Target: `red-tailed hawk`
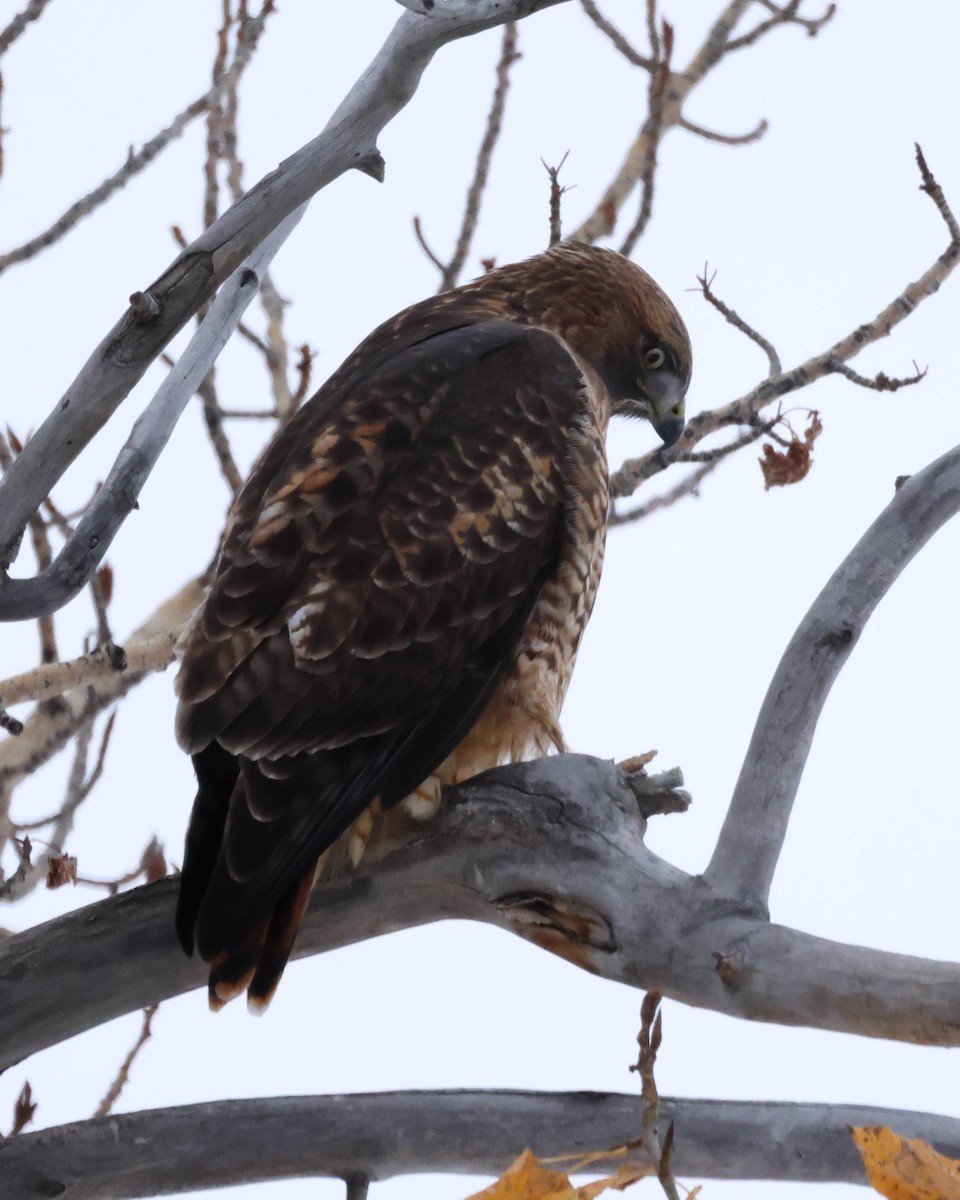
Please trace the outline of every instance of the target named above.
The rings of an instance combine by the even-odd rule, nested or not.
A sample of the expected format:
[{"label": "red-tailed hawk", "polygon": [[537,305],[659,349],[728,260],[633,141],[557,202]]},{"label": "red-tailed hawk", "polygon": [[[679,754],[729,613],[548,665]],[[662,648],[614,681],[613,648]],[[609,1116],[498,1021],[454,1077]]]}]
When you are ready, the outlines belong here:
[{"label": "red-tailed hawk", "polygon": [[177,917],[179,941],[211,964],[210,1003],[216,1008],[246,988],[253,1008],[267,1004],[287,961],[322,855],[345,835],[356,854],[376,813],[402,802],[430,809],[442,786],[501,763],[563,748],[557,719],[599,580],[609,502],[604,437],[611,414],[646,417],[668,445],[680,436],[691,363],[688,335],[673,305],[649,275],[613,251],[569,243],[413,306],[376,329],[268,445],[231,510],[211,588],[186,636],[179,678],[178,739],[193,760],[200,786],[187,835]]}]

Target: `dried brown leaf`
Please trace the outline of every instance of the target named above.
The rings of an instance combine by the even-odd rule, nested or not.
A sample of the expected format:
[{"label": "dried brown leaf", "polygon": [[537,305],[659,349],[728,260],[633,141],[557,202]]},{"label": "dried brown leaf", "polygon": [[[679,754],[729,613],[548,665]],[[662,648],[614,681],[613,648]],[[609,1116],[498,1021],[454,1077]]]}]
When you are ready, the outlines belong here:
[{"label": "dried brown leaf", "polygon": [[54,890],[68,884],[77,884],[77,857],[65,854],[51,854],[48,860],[48,865],[46,886],[49,890]]},{"label": "dried brown leaf", "polygon": [[15,1102],[13,1125],[9,1136],[17,1135],[33,1118],[38,1105],[32,1100],[32,1089],[29,1082],[25,1081],[22,1089]]},{"label": "dried brown leaf", "polygon": [[162,843],[154,836],[144,851],[140,861],[140,869],[144,874],[147,883],[156,882],[166,877],[168,873],[168,868]]}]

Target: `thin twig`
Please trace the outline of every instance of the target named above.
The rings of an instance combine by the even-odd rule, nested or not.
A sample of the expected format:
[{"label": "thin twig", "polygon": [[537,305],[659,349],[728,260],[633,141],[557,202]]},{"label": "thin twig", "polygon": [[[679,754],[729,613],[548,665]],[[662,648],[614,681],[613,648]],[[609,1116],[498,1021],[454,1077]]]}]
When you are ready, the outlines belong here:
[{"label": "thin twig", "polygon": [[299,348],[299,355],[296,367],[298,378],[298,384],[292,398],[292,410],[295,411],[305,399],[310,387],[313,360],[316,356],[316,352],[312,350],[308,344],[304,343]]},{"label": "thin twig", "polygon": [[727,135],[704,127],[681,116],[676,123],[682,129],[706,140],[732,146],[749,144],[760,139],[768,131],[768,123],[766,119],[761,119],[753,130],[741,135]]},{"label": "thin twig", "polygon": [[656,512],[667,508],[688,496],[698,496],[700,483],[719,466],[719,458],[701,466],[697,470],[690,473],[685,479],[668,491],[653,498],[645,504],[625,512],[615,508],[608,519],[608,527],[614,527],[637,523]]},{"label": "thin twig", "polygon": [[904,387],[912,386],[920,382],[927,375],[927,369],[920,370],[914,362],[914,374],[908,377],[898,378],[891,378],[883,372],[878,372],[872,379],[860,374],[838,360],[832,367],[833,372],[841,375],[857,385],[870,390],[889,392],[894,392]]},{"label": "thin twig", "polygon": [[919,278],[905,287],[881,312],[840,339],[831,347],[790,370],[770,376],[747,393],[719,408],[702,412],[691,419],[677,445],[667,450],[660,448],[639,458],[626,461],[611,478],[611,496],[616,499],[631,495],[645,482],[688,454],[703,438],[732,425],[743,425],[753,428],[761,411],[770,404],[830,374],[843,374],[841,367],[869,345],[888,335],[926,299],[937,293],[960,260],[960,228],[939,186],[929,170],[918,147],[917,160],[923,179],[922,190],[931,196],[950,233],[951,240],[946,249]]},{"label": "thin twig", "polygon": [[921,189],[932,199],[946,224],[950,234],[952,246],[960,245],[960,226],[947,201],[941,187],[928,167],[925,157],[919,144],[915,142],[915,158],[922,177]]},{"label": "thin twig", "polygon": [[123,166],[66,210],[48,229],[20,246],[0,255],[0,272],[11,266],[29,259],[64,237],[78,222],[92,213],[140,172],[175,139],[180,137],[189,124],[216,103],[223,90],[238,80],[249,63],[255,51],[267,17],[273,10],[272,0],[266,0],[259,15],[250,22],[250,36],[237,50],[233,61],[220,82],[184,109],[163,129],[134,153],[129,154]]},{"label": "thin twig", "polygon": [[516,22],[510,21],[504,25],[500,53],[495,72],[496,82],[483,136],[476,160],[472,179],[467,192],[464,212],[459,233],[449,262],[444,264],[429,247],[424,236],[419,216],[414,218],[414,230],[418,241],[427,256],[441,273],[440,292],[449,290],[456,286],[471,246],[476,229],[493,153],[500,135],[510,81],[510,68],[521,56],[517,50],[518,31]]},{"label": "thin twig", "polygon": [[[60,810],[45,817],[28,822],[12,822],[13,827],[20,833],[36,831],[61,820],[75,810],[79,803],[86,799],[102,775],[106,754],[116,717],[115,709],[106,722],[102,736],[95,765],[89,775],[83,778],[83,771],[80,772],[80,778],[74,790],[76,795],[72,797],[69,785],[67,800]],[[54,836],[51,840],[52,844],[62,847],[63,838]]]},{"label": "thin twig", "polygon": [[724,53],[729,53],[750,46],[771,30],[780,26],[791,24],[805,28],[809,36],[815,36],[820,30],[835,14],[836,5],[831,3],[820,18],[805,18],[797,15],[803,0],[793,0],[781,7],[767,0],[759,1],[772,15],[746,34],[728,41]]},{"label": "thin twig", "polygon": [[593,0],[580,0],[581,6],[585,14],[604,34],[621,54],[631,63],[643,69],[653,70],[655,64],[653,60],[639,53],[626,38],[599,10]]},{"label": "thin twig", "polygon": [[656,30],[655,0],[648,0],[647,11],[648,34],[654,61],[648,91],[647,150],[639,175],[641,202],[637,218],[621,244],[620,251],[625,257],[630,255],[646,228],[652,213],[658,148],[664,132],[668,87],[672,78],[671,63],[674,40],[673,27],[664,19],[660,33]]},{"label": "thin twig", "polygon": [[124,1087],[129,1080],[129,1073],[138,1054],[151,1035],[151,1022],[160,1005],[154,1004],[144,1010],[142,1026],[138,1038],[124,1060],[115,1078],[94,1113],[93,1118],[106,1117],[112,1110]]},{"label": "thin twig", "polygon": [[4,54],[15,40],[24,32],[28,24],[39,19],[50,0],[31,0],[24,9],[14,17],[0,33],[0,57]]},{"label": "thin twig", "polygon": [[548,246],[552,247],[561,241],[562,233],[561,210],[561,197],[568,189],[559,185],[558,178],[570,152],[566,151],[557,166],[549,166],[541,160],[550,180],[549,205],[549,239]]},{"label": "thin twig", "polygon": [[215,382],[216,370],[212,367],[197,389],[197,394],[201,398],[204,423],[221,472],[233,496],[237,495],[243,484],[243,478],[235,461],[230,443],[223,426],[223,413],[218,401]]},{"label": "thin twig", "polygon": [[657,992],[648,992],[641,1007],[641,1028],[637,1037],[639,1048],[638,1061],[630,1069],[639,1073],[641,1078],[641,1097],[643,1104],[641,1142],[650,1160],[655,1166],[662,1189],[670,1200],[680,1200],[676,1182],[670,1165],[674,1125],[672,1120],[662,1143],[659,1134],[660,1100],[654,1072],[657,1055],[662,1041],[662,1016],[660,1010],[662,995]]},{"label": "thin twig", "polygon": [[778,354],[771,342],[750,325],[731,308],[718,298],[712,290],[712,283],[716,276],[716,272],[708,276],[708,268],[705,264],[703,275],[697,277],[703,297],[718,311],[723,315],[728,322],[743,333],[762,349],[768,358],[769,369],[768,376],[772,377],[782,372],[782,365]]},{"label": "thin twig", "polygon": [[692,91],[719,61],[733,29],[753,0],[729,0],[714,22],[699,49],[684,70],[675,72],[671,78],[658,129],[653,127],[652,114],[648,112],[612,181],[604,190],[594,209],[570,236],[573,241],[595,242],[599,238],[613,233],[621,209],[649,167],[649,160],[655,149],[653,144],[654,134],[658,142],[680,120],[684,103]]}]

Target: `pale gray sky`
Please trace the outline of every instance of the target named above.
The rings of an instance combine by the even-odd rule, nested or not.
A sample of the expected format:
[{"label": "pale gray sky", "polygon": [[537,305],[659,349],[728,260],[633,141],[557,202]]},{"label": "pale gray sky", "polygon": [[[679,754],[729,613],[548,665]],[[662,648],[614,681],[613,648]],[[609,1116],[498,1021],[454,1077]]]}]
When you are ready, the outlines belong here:
[{"label": "pale gray sky", "polygon": [[[729,149],[673,132],[662,148],[654,219],[634,256],[678,302],[694,341],[693,412],[735,398],[762,377],[764,358],[690,290],[708,260],[720,295],[774,340],[789,367],[872,317],[945,249],[946,229],[918,188],[914,140],[960,211],[958,7],[931,0],[841,0],[836,18],[815,41],[790,28],[729,60],[694,96],[687,115],[715,129],[741,133],[765,116],[771,129],[759,144]],[[863,373],[911,374],[913,360],[930,370],[921,387],[887,396],[825,381],[795,400],[823,414],[814,468],[802,485],[765,494],[753,450],[723,467],[694,499],[610,537],[603,583],[564,716],[574,748],[619,759],[656,746],[662,766],[681,765],[696,802],[688,814],[652,822],[649,844],[676,865],[698,871],[707,862],[769,678],[798,620],[835,567],[891,496],[895,477],[915,471],[959,440],[960,279],[953,279],[888,340],[855,362]],[[233,1096],[467,1086],[631,1090],[640,993],[596,978],[489,928],[447,924],[361,945],[290,967],[270,1014],[254,1022],[239,1003],[213,1019],[199,992],[165,1004],[119,1108],[126,1110]],[[880,606],[826,706],[771,897],[773,919],[826,937],[938,958],[957,960],[957,690],[960,527],[936,536]],[[96,6],[57,4],[4,58],[5,173],[0,190],[0,251],[38,231],[206,87],[219,6],[214,0],[100,0]],[[486,110],[500,35],[495,31],[441,50],[410,105],[382,135],[386,183],[348,175],[320,194],[274,266],[293,342],[314,345],[318,383],[384,317],[435,289],[435,274],[411,236],[414,213],[441,254],[451,245]],[[201,125],[54,250],[0,278],[4,419],[21,433],[38,424],[127,302],[173,258],[170,224],[199,231]],[[596,200],[635,129],[645,85],[569,2],[523,23],[507,118],[468,275],[490,254],[504,262],[541,250],[547,234],[544,167],[568,152],[564,217],[571,228]],[[957,1053],[740,1022],[666,1002],[658,1081],[663,1094],[754,1099],[846,1101],[960,1114]],[[241,151],[251,183],[319,130],[402,12],[391,0],[311,5],[285,3],[241,89]],[[177,861],[193,793],[192,770],[172,741],[172,671],[148,681],[122,706],[104,780],[83,814],[70,849],[91,877],[127,869],[154,832]],[[109,557],[117,573],[114,625],[120,638],[211,555],[227,501],[195,409],[189,411]],[[25,1077],[31,1079],[43,1126],[84,1118],[94,1108],[140,1025],[135,1014],[29,1060],[0,1077],[0,1126]],[[162,374],[155,369],[76,466],[59,495],[66,509],[89,494]],[[267,384],[255,355],[233,346],[219,369],[221,396],[236,406],[262,404]],[[431,1178],[376,1185],[376,1200],[451,1200],[479,1189],[481,1181]],[[718,0],[668,5],[684,62],[719,8]],[[99,897],[65,888],[2,915],[17,930]],[[706,1183],[712,1200],[800,1200],[800,1185]],[[315,1181],[223,1191],[223,1197],[339,1197],[342,1185]],[[34,632],[1,627],[2,676],[34,664]],[[50,809],[60,768],[22,791],[21,818]],[[74,649],[92,621],[83,597],[59,618],[62,646]],[[650,430],[635,426],[611,433],[611,462],[653,444]],[[604,9],[640,42],[643,7],[637,0],[607,0]],[[250,422],[234,428],[239,455],[250,464],[264,431]],[[830,1184],[817,1200],[843,1200],[863,1192]],[[2,0],[0,25],[20,6]]]}]

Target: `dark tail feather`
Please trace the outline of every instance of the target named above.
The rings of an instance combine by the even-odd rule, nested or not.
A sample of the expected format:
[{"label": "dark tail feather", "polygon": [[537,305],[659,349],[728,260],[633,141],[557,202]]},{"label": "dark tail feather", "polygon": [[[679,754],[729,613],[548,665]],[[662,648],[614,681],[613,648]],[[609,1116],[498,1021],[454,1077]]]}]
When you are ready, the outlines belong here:
[{"label": "dark tail feather", "polygon": [[268,939],[272,916],[268,915],[256,924],[236,948],[220,952],[211,962],[208,985],[208,1000],[210,1009],[215,1012],[240,995],[248,988],[256,973]]},{"label": "dark tail feather", "polygon": [[238,761],[215,742],[193,757],[199,786],[186,837],[183,867],[180,879],[176,917],[176,928],[178,939],[188,955],[193,954],[196,918],[220,850],[231,796],[239,774]]},{"label": "dark tail feather", "polygon": [[248,986],[248,1008],[255,1013],[262,1013],[269,1004],[276,990],[290,955],[302,919],[308,904],[315,877],[315,867],[311,866],[280,899],[273,910],[256,970]]}]

